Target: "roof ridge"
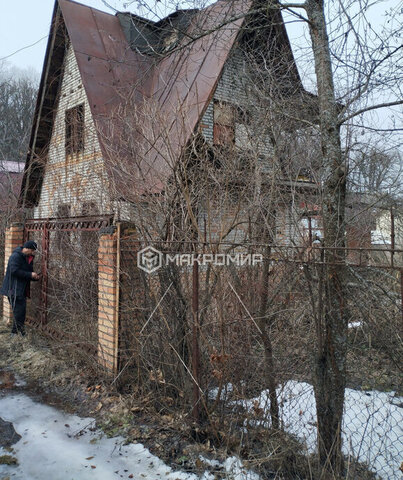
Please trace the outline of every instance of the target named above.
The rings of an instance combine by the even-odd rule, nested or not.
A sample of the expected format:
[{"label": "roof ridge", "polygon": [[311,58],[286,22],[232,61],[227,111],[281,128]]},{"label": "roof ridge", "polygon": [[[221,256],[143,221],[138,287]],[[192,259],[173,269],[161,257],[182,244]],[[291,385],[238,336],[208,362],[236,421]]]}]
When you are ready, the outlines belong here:
[{"label": "roof ridge", "polygon": [[110,13],[95,7],[88,5],[82,3],[75,0],[56,0],[59,4],[63,2],[70,3],[72,3],[89,9],[95,11],[102,13],[106,15],[115,16],[115,14]]}]

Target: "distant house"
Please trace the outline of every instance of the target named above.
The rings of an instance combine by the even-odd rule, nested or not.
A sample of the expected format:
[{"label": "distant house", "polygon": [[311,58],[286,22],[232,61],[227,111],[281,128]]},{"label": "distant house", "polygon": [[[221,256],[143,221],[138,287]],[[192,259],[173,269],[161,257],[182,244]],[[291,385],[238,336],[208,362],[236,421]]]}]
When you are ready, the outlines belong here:
[{"label": "distant house", "polygon": [[[349,260],[365,264],[370,261],[370,255],[366,250],[372,249],[375,251],[371,253],[371,259],[373,263],[390,263],[391,257],[389,250],[394,249],[399,250],[403,250],[403,209],[401,203],[395,199],[387,198],[377,198],[374,194],[351,193],[347,194],[346,219],[347,246],[352,250],[349,254]],[[401,262],[403,258],[402,254],[399,253],[394,256],[394,260]]]},{"label": "distant house", "polygon": [[403,208],[401,204],[394,202],[387,207],[380,208],[375,211],[375,227],[371,234],[371,241],[373,248],[380,249],[384,249],[386,253],[380,252],[374,253],[374,259],[377,261],[386,261],[390,264],[393,260],[394,265],[403,265],[403,253],[399,252],[395,252],[392,257],[392,250],[403,250]]},{"label": "distant house", "polygon": [[[249,53],[258,57],[264,52],[273,72],[276,87],[286,98],[294,100],[311,115],[314,98],[303,89],[280,12],[273,9],[269,26],[253,10],[253,2],[222,0],[202,10],[180,10],[157,22],[150,21],[129,13],[108,14],[69,0],[56,0],[32,131],[30,145],[20,197],[21,206],[32,209],[32,217],[37,219],[77,217],[104,214],[113,215],[116,221],[134,221],[137,201],[147,195],[158,195],[164,192],[174,164],[184,153],[191,139],[197,136],[219,155],[218,164],[225,160],[229,149],[238,155],[242,163],[253,148],[260,161],[259,173],[264,184],[264,173],[273,166],[273,143],[267,135],[250,134],[253,113],[248,108],[248,94],[251,84],[246,75],[245,44],[249,49]],[[298,224],[303,231],[312,212],[295,208],[287,196],[276,212],[275,229],[278,242],[295,243],[300,235]],[[295,181],[284,181],[284,191],[306,192],[316,188],[305,168],[294,175]],[[228,239],[239,240],[243,233],[238,229]],[[203,205],[198,210],[203,217]]]}]

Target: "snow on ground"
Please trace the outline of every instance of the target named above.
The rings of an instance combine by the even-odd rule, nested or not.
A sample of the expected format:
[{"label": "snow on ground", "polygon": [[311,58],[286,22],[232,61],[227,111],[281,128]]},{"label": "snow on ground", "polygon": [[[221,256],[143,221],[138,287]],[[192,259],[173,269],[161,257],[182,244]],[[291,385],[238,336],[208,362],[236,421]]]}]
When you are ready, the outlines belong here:
[{"label": "snow on ground", "polygon": [[[361,391],[346,389],[343,433],[344,453],[354,456],[361,462],[367,463],[383,480],[401,480],[403,476],[398,470],[403,459],[403,398],[395,396],[393,392]],[[285,430],[295,435],[305,442],[309,451],[314,453],[316,445],[316,422],[315,399],[312,385],[307,383],[294,381],[289,381],[278,390],[281,413],[281,417],[284,423]],[[247,401],[244,405],[248,409],[258,406],[268,412],[269,404],[268,391],[263,391],[259,397]]]},{"label": "snow on ground", "polygon": [[0,399],[0,415],[4,420],[12,422],[16,431],[22,436],[21,440],[13,446],[19,464],[17,467],[0,465],[0,474],[7,475],[16,480],[33,480],[47,478],[54,480],[85,480],[89,479],[106,480],[117,478],[154,479],[159,478],[189,480],[196,479],[196,476],[179,472],[174,472],[161,461],[140,444],[122,445],[123,439],[119,437],[109,439],[101,435],[100,431],[90,431],[89,428],[94,426],[94,419],[64,414],[51,407],[33,401],[24,394],[13,394]]},{"label": "snow on ground", "polygon": [[348,324],[348,328],[357,328],[361,327],[362,323],[359,321],[355,321],[353,322],[349,322]]},{"label": "snow on ground", "polygon": [[[25,395],[13,393],[0,397],[0,417],[13,423],[15,429],[23,438],[13,446],[19,465],[15,466],[0,465],[0,478],[9,476],[11,480],[40,480],[47,478],[54,480],[108,480],[127,478],[155,480],[163,478],[170,480],[213,480],[213,476],[206,471],[201,477],[183,472],[175,472],[140,444],[123,445],[123,437],[107,438],[96,428],[94,419],[65,414],[51,407],[35,402]],[[343,429],[344,451],[365,462],[384,480],[402,480],[399,467],[403,459],[403,398],[392,394],[375,391],[365,392],[346,389],[345,413]],[[290,381],[278,389],[282,419],[286,430],[304,440],[309,451],[314,452],[316,443],[316,419],[314,394],[312,386],[302,382]],[[231,480],[259,480],[259,476],[244,469],[241,462],[235,457],[229,457],[221,466]],[[268,392],[264,391],[259,397],[244,402],[246,409],[259,407],[268,411],[269,403]],[[0,448],[0,455],[9,453]]]},{"label": "snow on ground", "polygon": [[[0,417],[7,421],[12,422],[16,431],[22,436],[21,440],[12,447],[14,451],[11,455],[18,459],[18,466],[0,465],[0,478],[8,477],[12,480],[112,480],[117,479],[156,480],[160,479],[175,480],[214,480],[214,476],[206,471],[201,477],[194,474],[174,471],[140,444],[123,445],[124,441],[123,437],[107,438],[95,427],[95,420],[91,418],[83,418],[61,412],[54,408],[34,401],[24,394],[8,394],[0,398]],[[221,465],[218,461],[213,466],[222,468],[231,480],[260,480],[256,474],[246,471],[237,457],[230,457]],[[10,454],[0,447],[0,455]]]}]

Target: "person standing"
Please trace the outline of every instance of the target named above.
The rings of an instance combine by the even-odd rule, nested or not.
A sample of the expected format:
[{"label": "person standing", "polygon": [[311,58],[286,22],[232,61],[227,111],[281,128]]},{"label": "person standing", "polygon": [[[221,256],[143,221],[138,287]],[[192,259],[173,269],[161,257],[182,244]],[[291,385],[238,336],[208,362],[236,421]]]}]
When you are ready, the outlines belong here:
[{"label": "person standing", "polygon": [[37,249],[37,245],[33,240],[25,242],[23,246],[17,247],[9,258],[6,272],[0,293],[7,296],[13,312],[12,334],[13,336],[18,334],[25,335],[26,299],[30,297],[30,282],[39,280],[40,276],[33,271],[33,261]]}]

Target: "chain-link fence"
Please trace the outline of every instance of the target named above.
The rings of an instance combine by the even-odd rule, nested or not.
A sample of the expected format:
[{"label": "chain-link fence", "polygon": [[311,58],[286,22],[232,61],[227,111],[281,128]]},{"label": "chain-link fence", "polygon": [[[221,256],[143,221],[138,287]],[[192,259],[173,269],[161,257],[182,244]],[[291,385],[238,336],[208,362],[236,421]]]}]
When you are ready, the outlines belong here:
[{"label": "chain-link fence", "polygon": [[[144,394],[150,394],[160,412],[170,412],[178,406],[198,423],[197,435],[236,450],[249,458],[250,466],[269,478],[310,478],[314,453],[317,447],[317,428],[315,386],[318,348],[318,330],[326,331],[326,318],[321,318],[326,286],[326,263],[321,248],[308,250],[258,245],[206,245],[198,250],[190,244],[156,244],[156,251],[144,250],[146,264],[138,265],[137,252],[145,247],[128,234],[121,242],[121,375]],[[346,384],[342,433],[347,478],[375,478],[396,479],[401,478],[403,401],[401,362],[403,349],[400,270],[379,265],[357,266],[348,263],[342,272],[346,276],[347,350]]]}]

